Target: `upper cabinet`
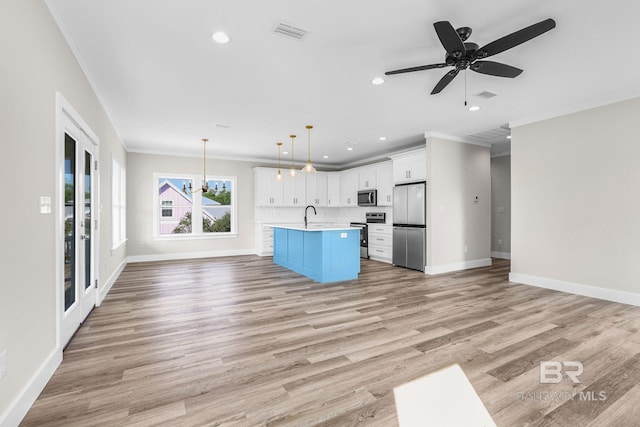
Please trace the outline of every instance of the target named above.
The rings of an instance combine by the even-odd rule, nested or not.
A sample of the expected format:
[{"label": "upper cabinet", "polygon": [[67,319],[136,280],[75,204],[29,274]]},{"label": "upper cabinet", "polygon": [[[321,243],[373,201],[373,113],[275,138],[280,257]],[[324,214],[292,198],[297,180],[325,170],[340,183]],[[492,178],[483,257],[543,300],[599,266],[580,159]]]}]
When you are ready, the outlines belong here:
[{"label": "upper cabinet", "polygon": [[367,167],[359,170],[359,182],[358,189],[361,190],[372,189],[376,189],[376,167]]},{"label": "upper cabinet", "polygon": [[255,184],[255,202],[256,206],[283,206],[283,181],[276,180],[277,169],[273,168],[254,168]]},{"label": "upper cabinet", "polygon": [[391,156],[393,163],[393,179],[394,183],[425,181],[427,178],[427,168],[426,149],[420,149]]},{"label": "upper cabinet", "polygon": [[377,187],[377,202],[378,206],[392,206],[393,202],[393,167],[392,162],[385,162],[375,166],[375,172]]},{"label": "upper cabinet", "polygon": [[319,206],[321,207],[328,206],[328,172],[317,172],[306,175],[306,203],[309,205]]},{"label": "upper cabinet", "polygon": [[336,172],[329,172],[327,178],[327,206],[332,207],[337,207],[341,206],[340,193],[340,173]]},{"label": "upper cabinet", "polygon": [[377,189],[377,206],[392,206],[395,162],[387,161],[380,163],[339,172],[318,172],[311,174],[298,173],[294,178],[290,176],[287,169],[282,169],[283,177],[281,181],[276,180],[277,168],[254,167],[255,187],[255,206],[263,207],[267,206],[276,207],[303,207],[307,205],[312,205],[320,207],[357,207],[357,190],[372,189]]},{"label": "upper cabinet", "polygon": [[340,190],[341,198],[340,196],[341,206],[346,207],[357,207],[357,195],[359,180],[359,175],[357,171],[350,171],[340,173]]},{"label": "upper cabinet", "polygon": [[306,206],[307,202],[306,195],[306,175],[299,171],[298,170],[296,176],[285,175],[284,182],[284,206]]}]

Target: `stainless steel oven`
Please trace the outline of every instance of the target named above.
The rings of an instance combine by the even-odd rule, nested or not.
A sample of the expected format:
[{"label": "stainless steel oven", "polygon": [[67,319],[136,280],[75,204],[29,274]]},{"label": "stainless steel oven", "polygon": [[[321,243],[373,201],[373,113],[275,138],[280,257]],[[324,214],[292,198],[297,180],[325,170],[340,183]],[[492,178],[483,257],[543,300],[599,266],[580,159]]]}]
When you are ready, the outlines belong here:
[{"label": "stainless steel oven", "polygon": [[365,223],[351,222],[349,227],[360,228],[360,257],[367,259],[369,258],[368,253],[368,225]]}]

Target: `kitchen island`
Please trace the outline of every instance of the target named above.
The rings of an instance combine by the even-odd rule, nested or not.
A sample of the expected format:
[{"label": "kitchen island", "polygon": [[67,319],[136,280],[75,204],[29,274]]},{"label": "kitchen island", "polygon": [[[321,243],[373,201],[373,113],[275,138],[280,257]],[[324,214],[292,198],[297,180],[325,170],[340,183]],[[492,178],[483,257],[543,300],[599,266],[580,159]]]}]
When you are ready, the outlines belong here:
[{"label": "kitchen island", "polygon": [[359,228],[309,225],[308,227],[295,225],[274,225],[274,252],[273,259],[275,263],[321,283],[325,283],[357,279],[360,269],[360,232]]}]

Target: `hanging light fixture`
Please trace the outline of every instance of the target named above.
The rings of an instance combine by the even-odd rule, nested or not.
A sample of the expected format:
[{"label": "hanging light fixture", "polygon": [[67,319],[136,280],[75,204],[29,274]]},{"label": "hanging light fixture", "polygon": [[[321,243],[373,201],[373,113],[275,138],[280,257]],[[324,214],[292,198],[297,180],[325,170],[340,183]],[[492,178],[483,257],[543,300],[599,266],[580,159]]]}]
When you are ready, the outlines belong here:
[{"label": "hanging light fixture", "polygon": [[276,176],[276,180],[280,181],[284,179],[284,177],[281,172],[281,147],[283,143],[281,142],[277,142],[278,150],[278,168]]},{"label": "hanging light fixture", "polygon": [[[206,145],[209,139],[204,138],[202,139],[203,145],[203,175],[202,184],[200,188],[195,190],[194,191],[190,180],[188,188],[184,183],[183,186],[183,193],[192,193],[202,191],[204,194],[210,190],[208,183],[206,179]],[[217,184],[216,187],[211,190],[214,194],[218,191]]]},{"label": "hanging light fixture", "polygon": [[297,175],[297,172],[294,165],[294,140],[296,137],[296,135],[292,135],[294,134],[290,135],[292,147],[291,150],[292,154],[291,167],[289,173],[289,175],[293,177]]},{"label": "hanging light fixture", "polygon": [[308,131],[308,159],[305,166],[301,169],[302,172],[307,173],[315,173],[316,171],[315,167],[312,164],[310,158],[310,137],[311,129],[314,127],[311,125],[307,125],[306,128]]}]

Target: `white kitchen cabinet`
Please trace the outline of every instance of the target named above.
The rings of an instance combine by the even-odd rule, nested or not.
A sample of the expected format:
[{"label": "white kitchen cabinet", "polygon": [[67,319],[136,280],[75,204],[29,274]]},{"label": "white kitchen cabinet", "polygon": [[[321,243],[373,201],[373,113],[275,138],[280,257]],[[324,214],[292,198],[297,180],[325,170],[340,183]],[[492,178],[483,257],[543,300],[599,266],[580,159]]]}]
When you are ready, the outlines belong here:
[{"label": "white kitchen cabinet", "polygon": [[274,235],[273,227],[268,225],[263,225],[258,223],[256,226],[257,230],[258,245],[257,246],[258,250],[257,252],[258,256],[269,256],[273,255],[273,233]]},{"label": "white kitchen cabinet", "polygon": [[392,251],[393,245],[392,241],[393,237],[393,230],[391,225],[381,224],[370,224],[368,228],[368,252],[370,259],[388,263],[392,263],[393,249]]},{"label": "white kitchen cabinet", "polygon": [[359,176],[358,172],[354,171],[349,171],[341,173],[340,178],[340,191],[341,196],[340,198],[342,207],[357,207],[357,200],[358,182]]},{"label": "white kitchen cabinet", "polygon": [[292,207],[297,206],[306,206],[306,176],[297,170],[297,174],[293,177],[287,174],[284,179],[284,201],[283,205]]},{"label": "white kitchen cabinet", "polygon": [[422,181],[427,180],[427,174],[426,149],[420,149],[397,155],[391,157],[393,161],[393,179],[394,183]]},{"label": "white kitchen cabinet", "polygon": [[377,188],[377,206],[392,206],[393,202],[393,167],[392,162],[383,162],[375,168]]},{"label": "white kitchen cabinet", "polygon": [[340,207],[340,173],[336,172],[329,172],[327,178],[327,207]]},{"label": "white kitchen cabinet", "polygon": [[319,206],[323,207],[328,205],[328,172],[317,172],[306,175],[306,203],[309,205]]},{"label": "white kitchen cabinet", "polygon": [[283,181],[279,181],[275,179],[277,172],[277,168],[254,168],[255,187],[255,206],[282,206],[284,198],[283,188]]},{"label": "white kitchen cabinet", "polygon": [[376,189],[376,167],[368,167],[359,170],[359,181],[358,188],[359,190],[372,189]]}]

